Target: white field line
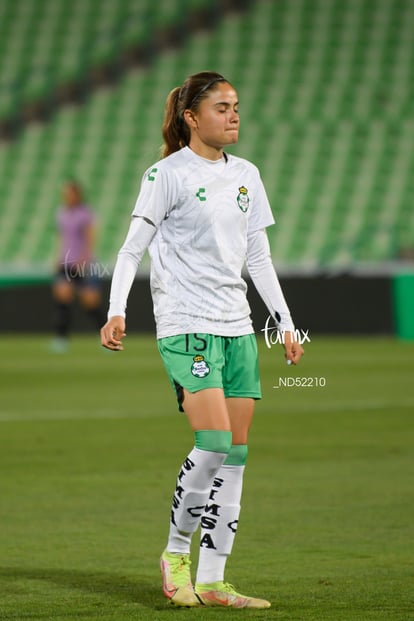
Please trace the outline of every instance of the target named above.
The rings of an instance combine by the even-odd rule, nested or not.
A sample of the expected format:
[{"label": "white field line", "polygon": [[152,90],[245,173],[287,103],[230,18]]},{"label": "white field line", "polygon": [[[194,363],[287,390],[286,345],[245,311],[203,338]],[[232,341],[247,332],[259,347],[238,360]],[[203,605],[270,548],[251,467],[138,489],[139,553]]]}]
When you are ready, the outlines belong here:
[{"label": "white field line", "polygon": [[[170,417],[174,412],[169,409],[167,413],[165,411],[155,411],[151,412],[146,409],[145,414],[140,414],[136,412],[121,412],[117,414],[113,411],[102,411],[94,413],[86,412],[66,412],[60,415],[55,413],[46,413],[33,411],[30,413],[23,413],[4,412],[0,413],[0,422],[38,422],[57,421],[80,420],[84,421],[93,420],[117,420],[124,419],[160,417]],[[279,407],[275,404],[274,412],[270,413],[261,412],[260,416],[277,414],[288,415],[307,413],[330,412],[346,411],[351,412],[360,411],[371,411],[389,409],[395,410],[408,409],[414,409],[414,399],[408,399],[397,403],[390,401],[372,401],[346,402],[342,400],[333,402],[329,402],[310,404],[298,404],[293,407],[282,405]]]}]

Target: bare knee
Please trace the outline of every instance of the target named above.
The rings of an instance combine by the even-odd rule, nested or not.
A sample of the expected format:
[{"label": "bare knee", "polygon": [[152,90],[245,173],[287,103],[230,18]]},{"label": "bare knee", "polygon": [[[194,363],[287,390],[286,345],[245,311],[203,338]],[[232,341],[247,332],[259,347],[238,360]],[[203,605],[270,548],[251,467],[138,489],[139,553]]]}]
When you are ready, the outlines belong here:
[{"label": "bare knee", "polygon": [[74,296],[74,290],[73,286],[70,282],[64,281],[60,281],[55,283],[52,290],[54,299],[58,302],[62,304],[69,304],[73,302]]},{"label": "bare knee", "polygon": [[233,445],[244,445],[248,443],[248,438],[249,432],[253,418],[255,402],[253,398],[227,398],[226,402],[230,420],[233,440]]},{"label": "bare knee", "polygon": [[81,303],[83,307],[87,310],[95,309],[100,306],[101,300],[101,295],[99,290],[91,288],[86,288],[79,294]]},{"label": "bare knee", "polygon": [[183,408],[193,431],[202,430],[214,430],[231,431],[231,424],[222,388],[209,388],[192,393],[184,389]]}]

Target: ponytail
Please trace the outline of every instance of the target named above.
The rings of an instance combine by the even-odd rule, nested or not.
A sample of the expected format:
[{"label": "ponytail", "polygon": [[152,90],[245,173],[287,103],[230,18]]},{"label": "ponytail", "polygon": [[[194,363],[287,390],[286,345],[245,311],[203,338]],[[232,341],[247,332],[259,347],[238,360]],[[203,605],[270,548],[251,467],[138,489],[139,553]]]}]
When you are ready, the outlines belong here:
[{"label": "ponytail", "polygon": [[213,72],[202,72],[188,77],[182,86],[174,88],[169,94],[166,101],[164,120],[162,128],[162,133],[164,141],[162,149],[162,157],[164,158],[186,146],[190,143],[191,133],[189,128],[184,119],[184,111],[188,109],[196,111],[200,103],[208,94],[211,89],[219,82],[228,82],[224,77],[217,73]]},{"label": "ponytail", "polygon": [[162,134],[164,139],[164,143],[162,151],[162,157],[166,157],[182,148],[188,144],[190,140],[190,131],[183,117],[184,108],[180,99],[181,87],[175,87],[169,94],[166,101],[164,121],[162,128]]}]

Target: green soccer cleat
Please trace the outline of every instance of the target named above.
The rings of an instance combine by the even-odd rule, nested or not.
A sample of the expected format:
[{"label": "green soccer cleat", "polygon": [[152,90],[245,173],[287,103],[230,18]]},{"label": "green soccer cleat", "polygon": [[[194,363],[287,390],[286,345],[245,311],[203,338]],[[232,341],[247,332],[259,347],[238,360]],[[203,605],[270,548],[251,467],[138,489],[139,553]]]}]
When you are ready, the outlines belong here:
[{"label": "green soccer cleat", "polygon": [[196,597],[191,580],[190,569],[191,562],[188,554],[182,554],[170,553],[165,550],[162,555],[160,561],[160,565],[163,581],[163,592],[173,605],[177,606],[186,607],[199,606],[201,601]]},{"label": "green soccer cleat", "polygon": [[222,582],[216,582],[208,584],[196,584],[195,588],[195,592],[200,602],[206,606],[219,606],[235,608],[250,608],[263,609],[270,608],[271,603],[265,600],[247,596],[237,593],[232,585]]}]

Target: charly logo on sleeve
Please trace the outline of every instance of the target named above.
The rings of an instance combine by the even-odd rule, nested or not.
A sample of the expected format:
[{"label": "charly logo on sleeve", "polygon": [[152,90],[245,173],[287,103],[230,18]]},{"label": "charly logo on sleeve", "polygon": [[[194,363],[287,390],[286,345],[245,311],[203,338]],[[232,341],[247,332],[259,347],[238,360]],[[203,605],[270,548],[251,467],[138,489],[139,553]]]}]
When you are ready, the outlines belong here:
[{"label": "charly logo on sleeve", "polygon": [[249,205],[250,200],[248,194],[248,190],[245,186],[241,186],[240,188],[239,186],[239,193],[237,197],[237,199],[238,205],[242,212],[247,212]]},{"label": "charly logo on sleeve", "polygon": [[158,171],[158,168],[153,167],[149,172],[147,176],[147,179],[150,181],[154,181],[155,179],[155,175]]},{"label": "charly logo on sleeve", "polygon": [[196,355],[193,359],[193,363],[191,367],[191,372],[195,377],[202,378],[206,377],[210,372],[210,368],[202,355]]}]

